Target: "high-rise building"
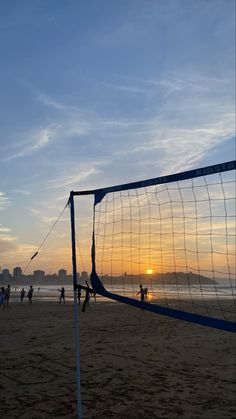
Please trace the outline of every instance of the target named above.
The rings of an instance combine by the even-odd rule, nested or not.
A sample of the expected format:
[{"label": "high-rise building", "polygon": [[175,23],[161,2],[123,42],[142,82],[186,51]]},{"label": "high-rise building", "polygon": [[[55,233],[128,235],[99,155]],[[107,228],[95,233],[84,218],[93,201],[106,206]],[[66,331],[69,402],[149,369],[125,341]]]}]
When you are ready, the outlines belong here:
[{"label": "high-rise building", "polygon": [[67,271],[64,269],[60,269],[58,272],[58,277],[59,281],[66,281],[67,277]]},{"label": "high-rise building", "polygon": [[22,271],[21,267],[15,267],[13,270],[13,279],[17,281],[20,281],[22,278]]},{"label": "high-rise building", "polygon": [[9,281],[9,280],[11,276],[8,269],[3,269],[2,272],[2,277],[3,281],[7,281],[5,282]]},{"label": "high-rise building", "polygon": [[37,270],[35,271],[34,271],[33,275],[33,279],[36,281],[44,281],[45,279],[45,272],[41,270]]}]

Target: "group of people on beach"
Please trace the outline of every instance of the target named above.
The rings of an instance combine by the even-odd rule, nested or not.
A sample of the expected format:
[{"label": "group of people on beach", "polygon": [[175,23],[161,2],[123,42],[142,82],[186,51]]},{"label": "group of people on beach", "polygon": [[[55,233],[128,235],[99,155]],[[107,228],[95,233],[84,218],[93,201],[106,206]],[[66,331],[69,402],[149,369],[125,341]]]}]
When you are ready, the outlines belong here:
[{"label": "group of people on beach", "polygon": [[[88,283],[86,280],[86,286],[81,285],[77,285],[77,291],[76,289],[77,294],[77,298],[79,306],[81,303],[81,297],[82,289],[86,290],[85,291],[85,296],[83,304],[81,311],[84,313],[87,305],[88,307],[90,300],[91,293],[93,295],[95,302],[96,300],[96,294],[92,288],[90,288]],[[63,286],[62,288],[57,290],[60,292],[59,303],[60,304],[63,302],[65,305],[65,289]]]},{"label": "group of people on beach", "polygon": [[[11,286],[9,285],[5,288],[6,287],[1,287],[0,292],[0,306],[4,306],[2,307],[5,308],[9,306],[9,303],[11,291]],[[27,294],[29,300],[29,304],[32,304],[33,288],[31,284]],[[26,292],[22,287],[20,294],[20,298],[23,302]]]},{"label": "group of people on beach", "polygon": [[[29,302],[29,304],[32,304],[32,301],[33,293],[34,290],[31,284],[30,287],[28,291],[27,295]],[[23,301],[26,293],[27,292],[23,289],[25,288],[22,288],[20,293],[20,297],[21,301]]]},{"label": "group of people on beach", "polygon": [[[96,294],[92,288],[90,288],[88,283],[86,280],[86,286],[81,285],[77,285],[77,296],[78,304],[81,305],[81,292],[83,288],[85,291],[85,296],[83,304],[81,311],[85,312],[86,308],[89,304],[91,295],[93,295],[95,302],[96,300]],[[1,287],[0,292],[0,305],[4,308],[8,307],[9,304],[11,289],[9,284],[6,288]],[[147,298],[148,289],[140,285],[140,289],[137,295],[141,294],[139,295],[142,302]],[[65,297],[65,287],[60,287],[62,288],[57,290],[60,292],[59,304],[66,302]],[[31,284],[27,294],[29,304],[32,304],[32,299],[34,290]],[[22,288],[20,292],[20,299],[23,303],[26,293],[25,288]],[[38,290],[39,292],[39,287]]]}]

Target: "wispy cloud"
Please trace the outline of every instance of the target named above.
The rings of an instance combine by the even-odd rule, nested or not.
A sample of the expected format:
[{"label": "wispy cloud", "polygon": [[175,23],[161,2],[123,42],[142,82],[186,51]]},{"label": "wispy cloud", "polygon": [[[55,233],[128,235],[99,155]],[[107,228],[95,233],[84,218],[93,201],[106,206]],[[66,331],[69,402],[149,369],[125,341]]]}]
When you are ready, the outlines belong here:
[{"label": "wispy cloud", "polygon": [[30,258],[35,251],[36,248],[35,245],[30,244],[26,243],[18,243],[17,240],[11,241],[4,241],[0,239],[0,252],[2,256],[4,262],[4,266],[10,267],[10,266],[14,267],[15,266],[20,266],[23,268],[26,266],[30,259]]},{"label": "wispy cloud", "polygon": [[[139,159],[143,162],[143,172],[145,176],[146,162],[149,158],[149,166],[153,165],[162,172],[175,171],[191,168],[199,164],[212,149],[223,144],[227,139],[234,136],[234,126],[233,101],[230,92],[230,84],[228,80],[196,74],[181,74],[158,79],[135,80],[135,84],[115,84],[107,82],[104,84],[109,88],[126,92],[147,93],[149,89],[158,95],[161,89],[165,94],[157,113],[150,111],[150,115],[142,119],[138,118],[120,117],[116,119],[109,117],[101,118],[98,112],[94,114],[92,120],[85,112],[81,118],[81,110],[73,106],[65,105],[45,95],[39,96],[42,103],[65,113],[67,120],[66,125],[67,129],[65,135],[67,137],[74,134],[83,135],[84,133],[100,135],[100,138],[112,138],[106,150],[106,156],[110,156],[109,167],[123,156],[128,160],[131,168],[134,161],[138,161],[139,170],[142,166]],[[80,182],[100,172],[102,163],[100,160],[100,167],[91,165],[77,173],[63,175],[48,183],[50,188],[64,188],[74,185],[78,188]],[[113,140],[118,134],[119,142]],[[104,175],[106,172],[105,165],[103,165]],[[221,91],[225,92],[223,97]]]},{"label": "wispy cloud", "polygon": [[[41,205],[41,209],[40,207],[36,208],[30,207],[32,208],[28,208],[29,213],[36,217],[41,223],[47,226],[49,225],[53,225],[57,218],[55,207],[54,208],[54,213],[53,215],[49,215],[49,209],[47,204],[43,204],[45,205]],[[62,217],[60,221],[64,221],[64,219]]]},{"label": "wispy cloud", "polygon": [[9,228],[5,227],[0,224],[0,234],[4,233],[8,233],[12,230]]},{"label": "wispy cloud", "polygon": [[[45,93],[33,91],[39,103],[56,110],[54,123],[49,126],[37,131],[26,143],[22,144],[22,148],[8,157],[8,160],[32,154],[52,144],[54,140],[66,141],[71,138],[80,137],[81,142],[88,139],[88,149],[93,156],[92,144],[100,137],[101,145],[101,157],[98,165],[89,164],[68,175],[68,170],[47,183],[49,188],[65,188],[73,185],[77,188],[80,183],[96,174],[100,174],[102,165],[106,174],[105,165],[103,161],[104,151],[110,165],[123,155],[130,160],[130,168],[134,159],[139,159],[140,155],[145,167],[148,157],[151,164],[157,167],[157,161],[162,161],[162,166],[169,170],[177,170],[181,167],[192,167],[200,162],[209,151],[216,146],[221,144],[228,138],[234,135],[234,116],[232,110],[232,98],[229,93],[229,84],[227,79],[213,78],[195,74],[170,75],[159,79],[135,80],[135,84],[131,83],[117,84],[106,82],[107,87],[128,92],[146,93],[149,89],[158,96],[161,88],[165,94],[165,98],[155,111],[150,107],[149,115],[142,118],[123,114],[121,109],[120,116],[115,119],[109,112],[107,117],[101,117],[98,109],[92,113],[54,98]],[[222,97],[222,89],[227,93]],[[219,92],[219,100],[214,92]],[[119,141],[113,140],[119,135]]]},{"label": "wispy cloud", "polygon": [[1,224],[0,225],[0,240],[5,242],[11,242],[16,240],[16,236],[15,238],[11,233],[12,230],[10,228],[6,227]]},{"label": "wispy cloud", "polygon": [[53,138],[55,133],[55,128],[52,129],[51,127],[49,128],[45,128],[41,130],[38,134],[35,139],[35,143],[31,145],[31,146],[28,151],[27,149],[23,152],[27,153],[29,151],[36,151],[41,148],[48,144]]},{"label": "wispy cloud", "polygon": [[[113,157],[123,156],[130,156],[130,161],[141,159],[145,163],[149,155],[149,163],[161,169],[161,174],[178,170],[190,168],[200,163],[214,148],[219,147],[230,138],[235,138],[234,96],[230,92],[230,83],[225,79],[218,79],[194,75],[185,77],[156,80],[148,80],[147,83],[165,86],[177,94],[168,96],[160,108],[157,116],[152,116],[140,125],[140,121],[135,125],[132,121],[132,130],[128,123],[118,124],[120,130],[125,128],[128,136],[128,129],[132,133],[134,140],[127,143],[125,149],[116,150]],[[225,91],[223,98],[221,88]],[[154,164],[154,156],[158,157]]]},{"label": "wispy cloud", "polygon": [[19,189],[12,189],[12,192],[22,195],[28,196],[31,195],[31,192],[27,190]]},{"label": "wispy cloud", "polygon": [[75,117],[79,119],[82,115],[83,111],[79,106],[75,106],[54,98],[48,94],[44,92],[41,92],[34,88],[33,87],[33,92],[36,99],[38,101],[42,104],[50,108],[54,109],[58,111],[62,111],[68,117]]},{"label": "wispy cloud", "polygon": [[3,210],[7,208],[10,204],[10,200],[6,195],[4,192],[0,192],[0,210]]},{"label": "wispy cloud", "polygon": [[111,88],[118,91],[122,91],[128,93],[147,94],[147,89],[143,88],[139,86],[131,85],[130,86],[128,85],[115,84],[106,82],[102,82],[102,85],[106,87]]},{"label": "wispy cloud", "polygon": [[226,87],[230,85],[231,81],[228,79],[222,79],[214,77],[209,77],[197,74],[185,74],[177,74],[176,75],[163,78],[143,80],[143,83],[154,86],[164,88],[167,92],[174,91],[178,92],[191,89],[191,90],[201,92],[210,92],[212,88],[217,85],[217,89],[221,89]]},{"label": "wispy cloud", "polygon": [[[1,255],[4,260],[2,258],[2,262],[4,262],[4,265],[7,266],[8,266],[8,256],[7,258],[8,252],[13,252],[16,250],[16,246],[14,242],[5,240],[0,237],[0,253]],[[14,252],[13,255],[15,256]]]},{"label": "wispy cloud", "polygon": [[169,170],[171,172],[185,169],[186,170],[199,164],[210,151],[217,146],[221,145],[230,138],[235,135],[232,126],[228,126],[220,122],[216,123],[212,127],[183,129],[167,128],[164,130],[156,130],[155,134],[149,136],[145,143],[140,143],[128,150],[118,152],[117,155],[131,154],[139,160],[139,154],[144,160],[147,155],[153,156],[156,152],[159,156],[159,167],[162,168],[160,174],[166,174]]},{"label": "wispy cloud", "polygon": [[3,258],[5,254],[5,253],[9,251],[14,250],[16,247],[16,237],[14,237],[11,233],[11,229],[7,227],[4,227],[1,223],[0,226],[0,253]]},{"label": "wispy cloud", "polygon": [[36,95],[37,99],[43,104],[49,107],[51,107],[61,111],[65,111],[69,108],[68,107],[58,101],[57,101],[53,99],[48,95],[47,94],[38,92]]},{"label": "wispy cloud", "polygon": [[70,187],[74,186],[74,187],[78,188],[81,182],[87,180],[88,178],[93,177],[98,174],[103,173],[101,172],[103,171],[96,166],[101,165],[101,163],[97,164],[92,164],[87,167],[78,168],[77,170],[73,170],[69,175],[65,175],[51,181],[48,186],[50,188],[61,188]]},{"label": "wispy cloud", "polygon": [[29,138],[25,141],[21,143],[17,144],[18,151],[5,158],[4,161],[10,161],[21,157],[28,156],[38,151],[44,147],[48,145],[55,139],[57,132],[60,127],[60,125],[50,125],[50,126],[40,129],[33,133],[28,135]]}]

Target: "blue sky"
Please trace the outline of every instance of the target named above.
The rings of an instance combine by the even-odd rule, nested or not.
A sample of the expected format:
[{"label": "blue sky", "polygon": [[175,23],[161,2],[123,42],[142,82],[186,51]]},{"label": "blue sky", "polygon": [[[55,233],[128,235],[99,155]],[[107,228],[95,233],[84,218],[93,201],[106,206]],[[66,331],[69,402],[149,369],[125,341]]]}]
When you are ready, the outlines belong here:
[{"label": "blue sky", "polygon": [[[1,93],[0,165],[0,266],[12,268],[16,264],[25,265],[66,203],[70,190],[89,189],[149,178],[234,159],[235,121],[235,0],[158,0],[103,0],[69,1],[55,0],[13,1],[1,0],[0,5]],[[69,221],[67,211],[58,228],[49,256],[34,266],[54,271],[62,264],[69,270],[71,264],[61,256],[68,255]]]}]

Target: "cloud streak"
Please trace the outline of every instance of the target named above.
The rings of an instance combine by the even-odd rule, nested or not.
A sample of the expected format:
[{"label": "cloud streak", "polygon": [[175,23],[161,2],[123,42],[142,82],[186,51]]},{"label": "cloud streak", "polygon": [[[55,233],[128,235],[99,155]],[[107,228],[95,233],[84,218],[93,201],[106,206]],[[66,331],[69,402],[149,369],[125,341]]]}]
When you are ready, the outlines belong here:
[{"label": "cloud streak", "polygon": [[12,192],[22,195],[27,196],[31,195],[31,192],[26,190],[20,189],[12,189]]},{"label": "cloud streak", "polygon": [[1,223],[0,226],[0,253],[3,259],[2,262],[3,262],[7,252],[12,251],[16,249],[16,237],[14,237],[11,233],[11,229],[7,227],[4,227]]},{"label": "cloud streak", "polygon": [[45,147],[49,145],[56,137],[57,132],[60,127],[59,125],[50,125],[50,126],[40,129],[31,134],[28,134],[29,139],[28,139],[22,143],[17,144],[18,151],[3,159],[3,161],[9,161],[23,157],[32,155],[33,154]]},{"label": "cloud streak", "polygon": [[10,200],[6,195],[4,192],[0,192],[0,210],[4,210],[9,206],[11,201]]},{"label": "cloud streak", "polygon": [[102,173],[102,170],[98,169],[96,164],[91,163],[91,165],[85,168],[86,167],[79,168],[75,170],[73,170],[69,175],[61,176],[58,180],[58,178],[51,181],[48,186],[50,188],[62,188],[71,187],[73,186],[78,189],[80,183],[87,180],[88,178],[93,177],[98,174]]}]

